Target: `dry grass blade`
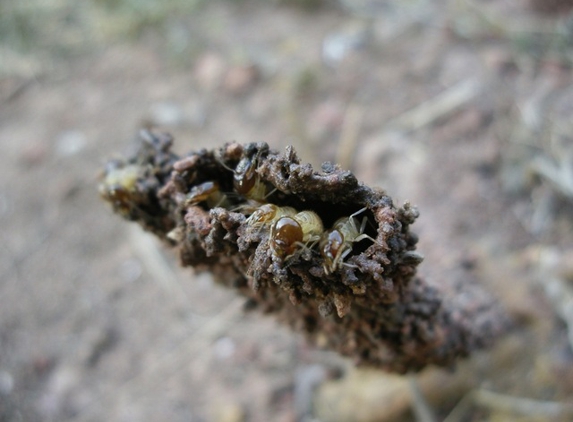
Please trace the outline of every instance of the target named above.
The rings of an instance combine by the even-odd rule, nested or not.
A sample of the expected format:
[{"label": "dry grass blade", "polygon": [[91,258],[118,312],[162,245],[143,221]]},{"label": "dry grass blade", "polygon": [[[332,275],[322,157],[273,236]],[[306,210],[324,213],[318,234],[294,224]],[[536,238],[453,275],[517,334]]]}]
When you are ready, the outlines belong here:
[{"label": "dry grass blade", "polygon": [[437,422],[437,418],[435,417],[434,413],[429,405],[422,392],[415,376],[411,375],[410,374],[409,379],[410,390],[412,394],[412,407],[415,415],[418,422]]},{"label": "dry grass blade", "polygon": [[348,108],[346,112],[337,151],[336,161],[343,168],[352,168],[352,164],[360,130],[363,116],[364,114],[364,109],[356,104],[351,104]]},{"label": "dry grass blade", "polygon": [[530,399],[502,394],[482,389],[476,389],[467,394],[444,420],[444,422],[458,422],[464,420],[472,405],[483,407],[494,411],[536,418],[557,418],[573,416],[573,405],[569,403],[563,403]]},{"label": "dry grass blade", "polygon": [[534,159],[532,163],[533,169],[541,176],[550,182],[557,191],[568,197],[573,198],[573,150],[564,156],[557,164],[544,156],[539,156]]},{"label": "dry grass blade", "polygon": [[555,269],[558,265],[562,255],[556,250],[548,250],[543,252],[539,259],[539,265],[542,283],[546,295],[551,302],[556,312],[566,324],[568,332],[568,338],[571,349],[573,350],[573,290],[570,284],[557,275]]},{"label": "dry grass blade", "polygon": [[523,415],[545,417],[558,417],[573,416],[573,404],[536,400],[506,395],[482,389],[473,392],[473,399],[475,404],[489,408],[494,410]]},{"label": "dry grass blade", "polygon": [[411,131],[420,129],[448,115],[473,100],[481,92],[481,86],[476,80],[470,79],[461,82],[449,88],[435,97],[427,101],[404,113],[394,120],[388,123],[389,127]]},{"label": "dry grass blade", "polygon": [[159,248],[157,242],[148,234],[143,232],[135,226],[129,227],[129,237],[130,243],[135,253],[139,258],[153,279],[165,289],[175,300],[182,301],[185,308],[191,309],[190,302],[186,292],[181,285],[176,273]]}]

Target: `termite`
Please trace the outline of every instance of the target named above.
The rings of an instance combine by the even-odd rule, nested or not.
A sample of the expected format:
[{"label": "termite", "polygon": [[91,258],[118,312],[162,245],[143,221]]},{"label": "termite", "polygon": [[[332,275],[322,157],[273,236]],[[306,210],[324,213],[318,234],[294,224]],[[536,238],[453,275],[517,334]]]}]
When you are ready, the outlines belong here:
[{"label": "termite", "polygon": [[364,212],[367,208],[363,208],[348,217],[344,217],[337,220],[334,224],[332,228],[324,232],[320,240],[319,246],[320,252],[324,260],[323,264],[326,274],[330,274],[343,266],[350,265],[344,263],[344,259],[349,255],[352,250],[353,243],[359,242],[367,238],[377,244],[377,241],[364,232],[368,219],[364,217],[359,227],[356,216]]},{"label": "termite", "polygon": [[257,163],[260,153],[259,151],[254,157],[243,156],[237,165],[234,171],[233,183],[235,191],[246,198],[262,202],[268,196],[266,183],[262,181],[256,171]]},{"label": "termite", "polygon": [[225,168],[233,172],[233,186],[236,193],[249,200],[251,200],[259,204],[264,202],[277,188],[270,190],[270,185],[262,180],[256,171],[262,150],[258,150],[254,155],[245,150],[240,160],[234,170],[221,163]]},{"label": "termite", "polygon": [[283,217],[291,217],[297,214],[297,211],[291,207],[281,207],[270,203],[268,204],[264,204],[258,207],[247,219],[247,224],[251,227],[257,229],[262,229],[268,227],[270,228],[277,220]]},{"label": "termite", "polygon": [[270,244],[273,255],[285,261],[293,256],[300,250],[307,248],[311,248],[321,237],[324,230],[322,222],[319,216],[312,211],[307,210],[298,213],[293,216],[288,216],[282,217],[275,221],[271,229],[270,236]]},{"label": "termite", "polygon": [[216,181],[207,181],[195,186],[194,185],[186,196],[185,203],[186,206],[198,204],[202,202],[205,202],[209,208],[212,208],[220,206],[226,207],[228,204],[228,199],[226,195],[221,192],[219,185]]},{"label": "termite", "polygon": [[102,198],[110,202],[117,211],[124,215],[128,215],[134,205],[134,201],[137,197],[139,193],[137,189],[137,180],[142,175],[142,170],[139,166],[133,165],[128,165],[121,167],[115,165],[109,167],[106,171],[105,178],[99,187],[99,191]]}]

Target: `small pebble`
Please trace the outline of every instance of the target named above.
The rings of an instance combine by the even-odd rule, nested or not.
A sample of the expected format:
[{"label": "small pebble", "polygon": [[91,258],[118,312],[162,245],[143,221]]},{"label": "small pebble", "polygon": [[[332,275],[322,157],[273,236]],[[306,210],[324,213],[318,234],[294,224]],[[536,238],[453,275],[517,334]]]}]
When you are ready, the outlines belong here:
[{"label": "small pebble", "polygon": [[573,0],[529,0],[529,4],[531,9],[541,14],[554,14],[565,13],[573,9]]},{"label": "small pebble", "polygon": [[195,281],[195,282],[199,290],[203,292],[212,290],[214,287],[214,283],[212,275],[206,272],[197,274],[194,275]]},{"label": "small pebble", "polygon": [[46,159],[47,153],[47,149],[45,145],[39,142],[23,147],[23,148],[20,154],[20,162],[27,167],[33,167],[41,164]]},{"label": "small pebble", "polygon": [[121,277],[125,282],[130,283],[137,281],[140,277],[143,271],[141,263],[138,259],[134,258],[125,261],[120,265],[119,269],[119,273]]},{"label": "small pebble", "polygon": [[222,337],[217,340],[214,345],[214,353],[217,358],[221,360],[225,360],[229,358],[234,355],[236,348],[236,344],[231,338],[227,337]]},{"label": "small pebble", "polygon": [[226,91],[234,95],[244,94],[250,90],[255,84],[259,76],[258,68],[254,65],[247,65],[243,66],[236,66],[229,69],[226,74],[223,81],[223,86]]},{"label": "small pebble", "polygon": [[60,133],[56,139],[55,150],[56,155],[62,157],[70,157],[75,155],[79,153],[86,147],[87,143],[87,139],[86,135],[82,132],[77,130],[67,130]]},{"label": "small pebble", "polygon": [[362,26],[352,26],[347,29],[331,33],[324,39],[322,47],[322,57],[324,62],[330,66],[335,66],[345,59],[350,53],[364,47],[368,40],[369,34],[367,29]]},{"label": "small pebble", "polygon": [[225,72],[226,66],[225,61],[219,55],[212,53],[206,53],[197,60],[194,70],[194,77],[202,89],[213,90],[219,86]]},{"label": "small pebble", "polygon": [[170,102],[160,102],[152,105],[150,109],[150,114],[151,120],[154,124],[162,126],[180,126],[184,122],[185,118],[184,113],[181,107],[174,103]]},{"label": "small pebble", "polygon": [[312,138],[319,140],[325,136],[333,134],[340,130],[344,121],[344,115],[345,111],[343,105],[336,101],[332,100],[328,100],[317,106],[310,114],[308,122],[308,131]]},{"label": "small pebble", "polygon": [[236,403],[225,403],[218,407],[217,412],[217,417],[214,419],[218,422],[243,422],[246,418],[245,411],[242,406]]},{"label": "small pebble", "polygon": [[37,402],[37,410],[48,420],[55,420],[56,416],[62,413],[63,409],[69,405],[71,393],[75,391],[81,383],[81,375],[77,368],[70,366],[58,367],[51,376]]},{"label": "small pebble", "polygon": [[0,370],[0,395],[8,395],[13,391],[14,385],[14,381],[13,377],[9,372],[2,370]]},{"label": "small pebble", "polygon": [[7,195],[3,193],[0,193],[0,218],[7,217],[10,213],[10,202]]}]

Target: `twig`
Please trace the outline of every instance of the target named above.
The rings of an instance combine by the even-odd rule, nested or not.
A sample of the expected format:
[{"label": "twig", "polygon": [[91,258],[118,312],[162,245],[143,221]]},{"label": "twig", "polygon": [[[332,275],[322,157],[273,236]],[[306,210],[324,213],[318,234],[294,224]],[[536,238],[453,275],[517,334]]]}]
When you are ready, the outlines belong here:
[{"label": "twig", "polygon": [[175,298],[183,299],[184,303],[186,309],[192,309],[191,302],[187,293],[182,287],[178,278],[175,272],[160,250],[155,239],[151,237],[148,233],[142,232],[137,226],[130,226],[128,235],[131,246],[153,279],[159,284]]},{"label": "twig", "polygon": [[462,398],[443,421],[444,422],[457,422],[461,421],[468,412],[471,407],[473,403],[473,390],[462,397]]},{"label": "twig", "polygon": [[524,33],[529,34],[557,34],[555,22],[548,19],[543,19],[536,17],[529,17],[520,15],[518,19],[508,21],[507,16],[487,9],[482,3],[474,0],[463,0],[470,11],[480,16],[485,23],[494,29],[508,35],[512,35]]},{"label": "twig", "polygon": [[553,305],[557,314],[560,316],[567,326],[568,338],[571,350],[573,350],[573,290],[565,280],[555,274],[555,269],[561,259],[561,255],[557,250],[549,249],[540,254],[539,262],[542,284],[546,295]]},{"label": "twig", "polygon": [[544,156],[539,156],[534,159],[532,163],[533,169],[541,176],[547,180],[560,192],[564,195],[573,198],[573,151],[570,151],[563,157],[559,163],[554,163],[551,160]]},{"label": "twig", "polygon": [[555,418],[560,417],[573,416],[573,405],[568,403],[564,403],[548,401],[544,401],[506,395],[482,389],[476,389],[467,394],[444,420],[444,422],[457,422],[463,419],[472,404],[490,409],[490,410],[534,417]]},{"label": "twig", "polygon": [[483,389],[478,389],[473,392],[473,399],[475,404],[499,411],[509,412],[522,415],[548,417],[559,417],[573,415],[573,405],[565,403],[536,400],[511,396],[490,391]]},{"label": "twig", "polygon": [[294,406],[296,414],[296,422],[309,422],[313,420],[312,414],[313,402],[316,390],[328,377],[328,369],[323,365],[313,364],[315,365],[307,365],[298,369],[295,374],[294,391]]},{"label": "twig", "polygon": [[351,168],[358,138],[364,113],[364,109],[356,104],[350,104],[346,112],[338,146],[336,160],[342,168]]},{"label": "twig", "polygon": [[418,384],[416,376],[412,375],[408,377],[410,389],[412,394],[412,406],[417,422],[437,422],[437,419],[424,396]]},{"label": "twig", "polygon": [[479,94],[481,87],[479,83],[474,79],[470,79],[461,82],[446,90],[429,100],[404,113],[399,117],[388,123],[389,127],[411,131],[417,130],[434,122],[439,119],[444,117],[463,106],[475,98]]}]

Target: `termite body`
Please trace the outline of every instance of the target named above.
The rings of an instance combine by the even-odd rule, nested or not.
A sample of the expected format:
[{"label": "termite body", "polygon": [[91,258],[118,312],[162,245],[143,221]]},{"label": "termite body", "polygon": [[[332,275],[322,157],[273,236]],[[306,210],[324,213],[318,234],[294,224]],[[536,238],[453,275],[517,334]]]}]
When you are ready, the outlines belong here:
[{"label": "termite body", "polygon": [[281,217],[274,222],[270,234],[270,244],[272,253],[275,258],[286,260],[294,256],[297,252],[306,248],[311,248],[315,243],[319,241],[324,230],[322,222],[319,216],[312,211],[302,211],[292,216]]},{"label": "termite body", "polygon": [[351,253],[353,244],[362,240],[368,239],[376,243],[375,239],[365,233],[367,221],[367,216],[363,218],[362,222],[358,225],[356,216],[365,211],[366,207],[349,216],[338,219],[334,224],[332,228],[324,232],[320,239],[319,248],[324,262],[323,264],[326,274],[330,274],[343,266],[348,265],[343,261]]}]

